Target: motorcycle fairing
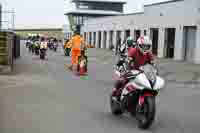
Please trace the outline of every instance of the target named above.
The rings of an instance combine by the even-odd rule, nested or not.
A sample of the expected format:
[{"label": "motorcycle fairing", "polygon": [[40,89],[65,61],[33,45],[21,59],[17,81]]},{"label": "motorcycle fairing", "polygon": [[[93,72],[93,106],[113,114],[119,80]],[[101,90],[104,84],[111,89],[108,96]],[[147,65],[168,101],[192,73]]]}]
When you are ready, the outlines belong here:
[{"label": "motorcycle fairing", "polygon": [[124,97],[125,96],[131,92],[136,90],[136,88],[139,89],[144,89],[144,87],[138,85],[134,82],[131,82],[130,80],[130,82],[126,84],[126,85],[123,89],[121,95],[121,101]]},{"label": "motorcycle fairing", "polygon": [[137,76],[136,77],[134,80],[134,82],[138,85],[143,87],[137,88],[140,89],[144,89],[145,88],[152,89],[151,85],[149,81],[145,75],[146,74],[142,73]]},{"label": "motorcycle fairing", "polygon": [[155,90],[159,90],[164,87],[165,83],[164,79],[160,78],[162,77],[157,76],[156,79],[156,81],[153,88]]}]

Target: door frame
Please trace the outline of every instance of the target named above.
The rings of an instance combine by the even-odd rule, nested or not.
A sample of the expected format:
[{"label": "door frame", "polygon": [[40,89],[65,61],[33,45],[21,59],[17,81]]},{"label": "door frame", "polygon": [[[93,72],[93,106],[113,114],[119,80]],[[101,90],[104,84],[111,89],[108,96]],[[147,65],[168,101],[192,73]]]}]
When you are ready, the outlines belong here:
[{"label": "door frame", "polygon": [[[152,41],[152,53],[157,56],[158,54],[158,50],[159,36],[159,28],[150,28],[150,38]],[[154,54],[154,42],[153,44],[154,40],[153,41],[154,37],[154,34],[155,30],[157,33],[157,42],[156,40],[157,44],[155,47],[155,51],[156,51]]]},{"label": "door frame", "polygon": [[[175,48],[176,33],[176,28],[165,28],[165,32],[164,35],[165,33],[164,42],[164,56],[165,58],[174,58]],[[170,40],[169,35],[171,35],[170,32],[170,30],[173,30],[174,36],[174,38],[172,46],[174,48],[170,48],[169,43],[170,45],[169,40]],[[172,57],[171,57],[170,53],[171,51],[169,50],[173,49],[173,53]]]},{"label": "door frame", "polygon": [[[184,55],[184,59],[183,57],[184,61],[189,61],[187,55],[188,57],[188,50],[186,49],[190,48],[189,45],[191,45],[187,43],[188,38],[188,34],[189,28],[195,29],[196,34],[197,34],[197,26],[184,26],[183,29],[183,46],[184,50],[183,51]],[[196,44],[197,43],[195,39],[195,42],[193,50],[195,49],[196,45]],[[196,40],[196,36],[195,37]]]}]

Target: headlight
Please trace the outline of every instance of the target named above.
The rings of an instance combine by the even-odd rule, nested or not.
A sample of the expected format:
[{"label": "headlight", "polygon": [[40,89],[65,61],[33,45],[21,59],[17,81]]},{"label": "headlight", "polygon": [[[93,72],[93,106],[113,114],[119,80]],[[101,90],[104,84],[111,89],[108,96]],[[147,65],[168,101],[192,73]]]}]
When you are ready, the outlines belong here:
[{"label": "headlight", "polygon": [[149,80],[153,82],[156,80],[156,74],[154,72],[150,72],[146,74],[146,76],[148,79]]}]

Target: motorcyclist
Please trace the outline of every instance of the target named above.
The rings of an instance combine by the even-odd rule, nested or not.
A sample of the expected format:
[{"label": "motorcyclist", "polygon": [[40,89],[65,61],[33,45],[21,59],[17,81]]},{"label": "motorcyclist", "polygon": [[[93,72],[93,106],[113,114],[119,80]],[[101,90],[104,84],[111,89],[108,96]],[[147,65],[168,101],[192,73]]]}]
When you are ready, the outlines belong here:
[{"label": "motorcyclist", "polygon": [[123,61],[121,61],[121,56],[123,59],[126,58],[128,55],[128,50],[135,47],[135,45],[133,37],[129,36],[126,40],[121,46],[119,51],[120,53],[120,58],[116,65],[118,67],[122,65],[123,63]]},{"label": "motorcyclist", "polygon": [[[150,51],[152,43],[148,36],[140,36],[138,40],[137,39],[136,47],[134,48],[128,48],[128,59],[130,63],[129,66],[129,70],[138,69],[139,69],[139,67],[146,64],[146,63],[150,63],[154,64],[154,59],[152,53]],[[129,81],[126,78],[126,77],[129,72],[128,70],[124,75],[121,76],[121,79],[117,80],[117,81],[114,86],[113,95],[114,96],[116,96],[117,100],[120,100],[121,90],[122,92],[123,85],[124,85]]]},{"label": "motorcyclist", "polygon": [[37,39],[34,43],[35,53],[38,54],[39,54],[40,44],[39,40]]},{"label": "motorcyclist", "polygon": [[150,51],[152,46],[152,42],[149,38],[148,36],[140,36],[138,40],[137,41],[136,47],[134,48],[128,49],[128,54],[129,60],[130,62],[134,62],[134,65],[133,66],[129,66],[132,67],[134,69],[139,69],[139,67],[147,63],[154,64],[154,58],[152,52]]},{"label": "motorcyclist", "polygon": [[46,53],[48,46],[47,45],[47,41],[43,36],[41,39],[40,47],[40,51],[44,50],[45,54]]},{"label": "motorcyclist", "polygon": [[29,48],[29,46],[31,42],[31,37],[29,35],[26,41],[26,48]]},{"label": "motorcyclist", "polygon": [[66,56],[69,56],[71,51],[71,49],[68,44],[69,40],[67,39],[64,44],[63,49]]},{"label": "motorcyclist", "polygon": [[71,54],[72,52],[71,57],[71,66],[69,66],[69,69],[73,70],[72,69],[73,65],[77,65],[78,63],[78,58],[81,54],[81,50],[82,48],[86,48],[87,46],[86,42],[84,40],[81,36],[79,32],[77,30],[74,35],[68,43],[67,46],[69,48],[71,48]]},{"label": "motorcyclist", "polygon": [[53,41],[53,45],[54,49],[57,49],[58,45],[58,40],[55,38]]}]

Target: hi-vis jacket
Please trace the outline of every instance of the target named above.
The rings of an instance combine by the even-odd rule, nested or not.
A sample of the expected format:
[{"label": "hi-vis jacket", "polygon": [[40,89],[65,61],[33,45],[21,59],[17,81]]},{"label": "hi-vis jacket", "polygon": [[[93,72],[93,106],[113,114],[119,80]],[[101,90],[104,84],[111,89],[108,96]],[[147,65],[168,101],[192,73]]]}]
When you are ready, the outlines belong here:
[{"label": "hi-vis jacket", "polygon": [[86,44],[82,37],[79,35],[77,35],[73,37],[72,38],[67,44],[67,48],[71,48],[73,50],[80,50],[85,47],[86,47]]}]

